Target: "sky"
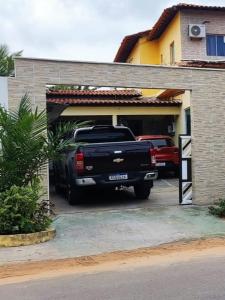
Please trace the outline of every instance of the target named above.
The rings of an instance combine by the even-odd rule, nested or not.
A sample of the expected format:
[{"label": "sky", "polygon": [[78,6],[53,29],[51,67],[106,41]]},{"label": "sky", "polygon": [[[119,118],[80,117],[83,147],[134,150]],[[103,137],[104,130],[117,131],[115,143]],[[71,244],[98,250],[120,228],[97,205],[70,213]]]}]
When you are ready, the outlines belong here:
[{"label": "sky", "polygon": [[225,6],[225,0],[183,0],[179,1],[169,0],[92,0],[0,0],[0,44],[7,44],[11,52],[23,50],[23,56],[30,57],[49,58],[75,60],[92,61],[112,62],[124,36],[151,28],[165,8],[180,2],[208,5]]}]

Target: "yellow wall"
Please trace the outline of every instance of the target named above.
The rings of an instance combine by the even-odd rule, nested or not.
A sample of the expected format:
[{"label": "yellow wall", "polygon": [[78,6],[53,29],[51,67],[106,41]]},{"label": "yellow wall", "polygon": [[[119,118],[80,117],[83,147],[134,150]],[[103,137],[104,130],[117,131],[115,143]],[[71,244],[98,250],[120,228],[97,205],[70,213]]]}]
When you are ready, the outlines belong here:
[{"label": "yellow wall", "polygon": [[[152,42],[147,39],[147,37],[141,37],[135,46],[132,50],[127,60],[128,63],[137,64],[160,64],[160,58],[158,54],[158,41],[152,41]],[[157,90],[154,90],[142,89],[142,92],[143,96],[154,96],[157,92]]]},{"label": "yellow wall", "polygon": [[68,107],[62,112],[61,116],[84,116],[109,115],[113,116],[114,115],[179,115],[180,111],[180,107],[156,107],[150,106],[142,107],[136,106],[138,107],[119,106],[111,107],[87,106],[85,107],[72,106]]},{"label": "yellow wall", "polygon": [[128,64],[129,63],[136,64],[141,64],[141,50],[140,41],[138,41],[132,50],[130,54],[127,59]]},{"label": "yellow wall", "polygon": [[181,59],[181,37],[180,18],[180,13],[177,13],[177,14],[170,23],[167,28],[164,32],[159,39],[159,54],[160,58],[162,54],[163,60],[162,64],[167,65],[171,64],[170,63],[170,45],[173,41],[174,42],[175,50],[175,62],[180,61]]},{"label": "yellow wall", "polygon": [[[158,40],[148,41],[147,36],[139,39],[139,40],[131,52],[127,60],[128,63],[137,64],[162,64],[166,65],[170,64],[170,44],[174,41],[175,53],[175,61],[181,61],[181,38],[180,17],[180,13],[177,13],[176,15],[170,23],[167,28],[162,35]],[[142,89],[143,96],[156,96],[163,91],[158,90],[154,90]],[[163,57],[163,61],[161,61]]]},{"label": "yellow wall", "polygon": [[145,37],[144,37],[139,40],[140,54],[140,60],[141,64],[160,64],[160,58],[158,54],[159,48],[158,41],[150,41]]}]

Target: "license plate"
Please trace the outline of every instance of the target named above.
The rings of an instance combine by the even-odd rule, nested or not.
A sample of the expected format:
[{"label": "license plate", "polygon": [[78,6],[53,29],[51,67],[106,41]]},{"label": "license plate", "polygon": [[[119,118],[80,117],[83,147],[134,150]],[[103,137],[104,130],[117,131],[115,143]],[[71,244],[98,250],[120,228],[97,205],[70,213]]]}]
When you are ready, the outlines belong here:
[{"label": "license plate", "polygon": [[156,166],[161,167],[162,166],[166,166],[166,163],[164,162],[160,162],[156,163]]},{"label": "license plate", "polygon": [[120,180],[127,180],[128,179],[128,175],[126,174],[118,174],[114,175],[110,175],[109,177],[109,180],[113,181]]}]

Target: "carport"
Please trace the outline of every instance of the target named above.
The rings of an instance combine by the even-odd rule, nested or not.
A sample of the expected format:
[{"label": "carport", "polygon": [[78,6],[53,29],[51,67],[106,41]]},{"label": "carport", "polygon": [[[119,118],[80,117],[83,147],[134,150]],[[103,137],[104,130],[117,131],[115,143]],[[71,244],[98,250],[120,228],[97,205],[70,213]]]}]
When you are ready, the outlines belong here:
[{"label": "carport", "polygon": [[[224,174],[225,164],[225,140],[221,138],[225,127],[225,115],[224,111],[225,99],[225,88],[224,84],[225,80],[225,71],[216,69],[204,69],[160,66],[86,62],[80,62],[27,58],[15,58],[15,77],[8,78],[8,96],[10,109],[16,108],[21,98],[25,92],[29,93],[34,104],[42,108],[46,108],[46,102],[45,87],[49,84],[69,84],[114,87],[143,88],[160,89],[178,89],[190,91],[191,102],[192,155],[193,200],[194,204],[206,204],[211,203],[215,200],[224,197],[225,193],[225,178]],[[48,174],[45,175],[45,186],[48,191]]]},{"label": "carport", "polygon": [[182,100],[171,98],[144,97],[139,90],[129,89],[102,88],[93,90],[89,89],[79,90],[64,89],[56,90],[48,86],[46,94],[48,115],[50,122],[57,117],[57,112],[61,112],[58,118],[54,122],[63,121],[90,121],[96,125],[104,124],[123,125],[128,126],[136,136],[146,134],[167,134],[174,135],[175,133],[179,134],[180,127],[176,128],[175,124],[181,113]]}]

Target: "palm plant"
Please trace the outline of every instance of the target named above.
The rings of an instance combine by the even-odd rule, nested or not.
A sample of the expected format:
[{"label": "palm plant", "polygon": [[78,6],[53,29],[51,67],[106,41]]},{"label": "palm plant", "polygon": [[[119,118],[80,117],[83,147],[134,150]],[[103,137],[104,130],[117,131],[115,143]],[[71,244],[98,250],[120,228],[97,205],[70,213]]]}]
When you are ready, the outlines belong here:
[{"label": "palm plant", "polygon": [[64,124],[59,124],[54,130],[49,130],[47,135],[47,119],[45,109],[40,112],[36,108],[33,112],[29,97],[25,94],[22,98],[19,106],[17,110],[13,112],[8,111],[2,107],[0,107],[0,182],[0,192],[9,189],[12,185],[21,186],[26,186],[33,183],[39,178],[49,159],[55,159],[60,157],[60,153],[67,147],[75,146],[71,139],[63,139],[66,133],[77,127],[86,125],[87,122],[79,124],[71,122]]},{"label": "palm plant", "polygon": [[9,53],[9,49],[7,45],[3,44],[4,45],[0,45],[0,76],[8,76],[13,75],[14,71],[14,62],[13,57],[16,56],[21,56],[23,51],[19,51],[11,54]]}]

